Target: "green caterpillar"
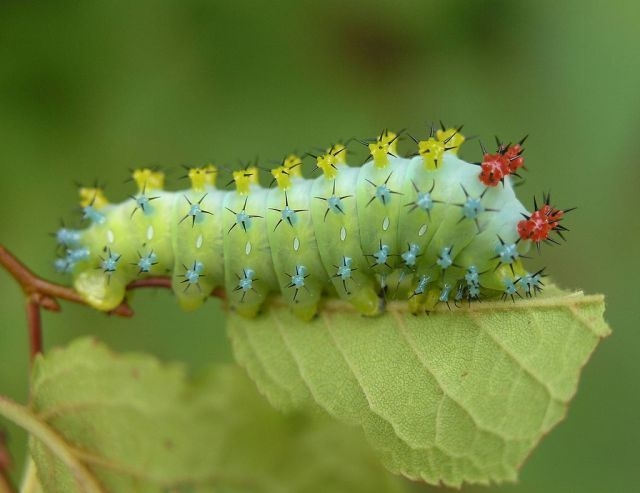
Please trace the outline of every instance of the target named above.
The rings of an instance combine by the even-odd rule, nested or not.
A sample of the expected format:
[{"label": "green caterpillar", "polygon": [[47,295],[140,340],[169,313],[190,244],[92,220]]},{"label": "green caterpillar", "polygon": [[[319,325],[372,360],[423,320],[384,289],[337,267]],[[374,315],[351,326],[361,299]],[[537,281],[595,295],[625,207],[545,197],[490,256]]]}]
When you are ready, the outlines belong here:
[{"label": "green caterpillar", "polygon": [[213,165],[189,169],[191,189],[173,192],[163,190],[164,174],[150,169],[135,170],[133,177],[138,187],[137,194],[119,204],[110,204],[99,188],[80,189],[83,216],[90,224],[85,230],[60,229],[56,236],[63,252],[56,262],[57,269],[72,274],[74,287],[90,305],[102,310],[112,310],[124,300],[127,284],[139,278],[171,275],[173,289],[182,307],[196,309],[216,287],[224,287],[230,308],[250,318],[258,314],[267,297],[279,291],[300,319],[312,319],[325,297],[341,297],[366,316],[382,313],[386,300],[406,300],[414,313],[431,309],[437,304],[502,296],[531,295],[542,289],[542,272],[530,273],[520,263],[532,243],[550,241],[549,232],[565,230],[558,224],[564,212],[553,208],[546,199],[544,207],[530,214],[515,196],[511,178],[523,165],[522,144],[499,145],[495,154],[484,153],[482,163],[467,163],[456,156],[464,140],[459,128],[443,128],[417,143],[419,152],[412,157],[399,157],[396,134],[386,131],[368,145],[371,159],[359,168],[346,165],[346,147],[338,144],[316,158],[316,166],[323,174],[312,180],[301,177],[300,159],[292,155],[271,172],[278,187],[264,188],[258,184],[258,171],[254,166],[234,173],[235,191],[219,190],[215,185],[218,170]]}]

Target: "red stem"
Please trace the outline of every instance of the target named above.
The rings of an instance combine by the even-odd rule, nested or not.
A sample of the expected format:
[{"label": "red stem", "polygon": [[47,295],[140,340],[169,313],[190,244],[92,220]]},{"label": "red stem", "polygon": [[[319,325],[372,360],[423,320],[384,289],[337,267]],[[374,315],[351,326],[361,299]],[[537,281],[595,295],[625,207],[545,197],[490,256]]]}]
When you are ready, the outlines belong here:
[{"label": "red stem", "polygon": [[8,450],[6,442],[6,436],[4,430],[0,429],[0,492],[12,493],[16,491],[9,477],[9,470],[12,464],[11,457]]},{"label": "red stem", "polygon": [[27,321],[29,333],[30,349],[30,359],[32,363],[37,354],[42,353],[43,346],[42,327],[40,305],[32,300],[28,300],[26,306]]},{"label": "red stem", "polygon": [[[61,310],[58,300],[62,299],[83,305],[87,305],[83,298],[73,288],[53,283],[37,276],[15,257],[8,249],[0,244],[0,264],[17,282],[21,286],[26,298],[26,309],[29,333],[31,361],[43,349],[41,316],[40,308],[57,312]],[[171,280],[166,277],[154,277],[131,282],[127,287],[127,290],[151,287],[158,288],[171,288]],[[129,305],[124,301],[109,313],[125,317],[131,317],[134,313]],[[225,292],[217,287],[210,295],[225,300]]]}]

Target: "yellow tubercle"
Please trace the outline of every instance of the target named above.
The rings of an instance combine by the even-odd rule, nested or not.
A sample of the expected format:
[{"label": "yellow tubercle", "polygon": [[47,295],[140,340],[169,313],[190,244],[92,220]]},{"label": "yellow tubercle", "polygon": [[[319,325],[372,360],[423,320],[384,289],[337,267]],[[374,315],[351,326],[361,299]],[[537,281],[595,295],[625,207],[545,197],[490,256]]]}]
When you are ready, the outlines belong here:
[{"label": "yellow tubercle", "polygon": [[419,153],[424,159],[425,168],[429,170],[436,170],[441,163],[445,148],[445,144],[431,137],[426,140],[418,142]]},{"label": "yellow tubercle", "polygon": [[82,207],[86,207],[91,206],[98,210],[103,208],[110,203],[105,196],[103,191],[101,188],[89,187],[82,187],[79,189],[80,205]]},{"label": "yellow tubercle", "polygon": [[253,184],[258,184],[258,167],[249,167],[245,169],[233,172],[233,180],[236,186],[237,192],[241,194],[248,194],[250,190],[250,186]]},{"label": "yellow tubercle", "polygon": [[285,190],[290,188],[291,184],[290,173],[288,169],[283,165],[270,171],[277,182],[278,186],[281,190]]},{"label": "yellow tubercle", "polygon": [[397,155],[397,134],[389,131],[384,131],[377,139],[375,142],[369,144],[369,150],[374,162],[374,165],[379,168],[385,168],[389,163],[388,155]]},{"label": "yellow tubercle", "polygon": [[202,168],[205,174],[204,180],[206,185],[213,187],[215,187],[218,175],[218,170],[216,166],[211,163],[209,163]]},{"label": "yellow tubercle", "polygon": [[164,186],[164,173],[160,171],[155,171],[148,168],[141,168],[133,171],[132,176],[138,187],[140,193],[151,190],[162,190]]},{"label": "yellow tubercle", "polygon": [[382,168],[386,167],[389,163],[388,154],[388,147],[378,141],[379,142],[371,143],[368,145],[370,153],[374,161],[374,165],[378,168]]},{"label": "yellow tubercle", "polygon": [[389,146],[389,150],[393,155],[397,154],[397,145],[398,135],[394,132],[386,130],[379,136],[378,140],[388,145]]},{"label": "yellow tubercle", "polygon": [[334,164],[346,164],[346,153],[347,147],[343,144],[336,144],[331,147],[327,149],[327,153],[333,156],[334,160]]},{"label": "yellow tubercle", "polygon": [[301,177],[302,175],[301,171],[302,163],[300,157],[294,154],[290,154],[283,162],[283,166],[288,173],[290,177]]},{"label": "yellow tubercle", "polygon": [[465,140],[465,138],[460,132],[460,128],[450,128],[443,130],[439,129],[436,133],[436,137],[439,142],[443,143],[446,149],[456,154],[459,148],[461,147]]},{"label": "yellow tubercle", "polygon": [[317,157],[316,162],[317,160],[316,166],[323,171],[325,178],[329,179],[333,179],[337,176],[338,172],[337,164],[339,164],[337,160],[335,155],[331,153],[328,153]]},{"label": "yellow tubercle", "polygon": [[204,191],[207,186],[215,186],[217,175],[217,169],[214,165],[210,164],[200,168],[193,168],[189,169],[188,176],[191,182],[192,188],[196,191]]}]

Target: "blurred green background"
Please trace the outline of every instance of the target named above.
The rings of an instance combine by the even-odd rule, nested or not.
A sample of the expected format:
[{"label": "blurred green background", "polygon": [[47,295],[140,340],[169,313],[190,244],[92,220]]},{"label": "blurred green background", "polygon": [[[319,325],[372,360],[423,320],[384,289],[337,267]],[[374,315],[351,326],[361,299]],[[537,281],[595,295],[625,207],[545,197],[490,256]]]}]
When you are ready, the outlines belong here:
[{"label": "blurred green background", "polygon": [[[494,133],[512,141],[528,133],[526,184],[518,190],[528,206],[533,195],[551,189],[559,207],[580,207],[567,219],[569,244],[544,250],[542,261],[561,286],[607,294],[607,319],[614,329],[587,367],[567,420],[545,439],[522,470],[520,484],[489,489],[503,492],[636,491],[640,480],[640,384],[638,276],[640,166],[637,149],[640,120],[640,4],[634,0],[606,2],[574,1],[341,1],[217,2],[200,0],[81,2],[29,2],[2,0],[0,12],[0,240],[37,272],[53,278],[54,243],[48,236],[63,218],[77,222],[75,182],[106,182],[108,195],[117,202],[133,190],[125,183],[129,167],[158,164],[166,166],[177,188],[181,164],[200,164],[211,159],[232,166],[259,156],[264,164],[294,150],[305,151],[343,138],[372,136],[386,127],[424,135],[427,122],[464,123],[466,135],[477,135],[491,145]],[[131,320],[118,319],[65,303],[62,315],[44,314],[46,348],[92,333],[118,350],[147,350],[165,359],[183,360],[196,370],[213,361],[231,362],[221,314],[214,300],[197,313],[182,313],[167,292],[138,292],[133,303],[138,316]],[[27,399],[27,343],[22,295],[11,279],[0,271],[0,392],[23,402]],[[11,448],[19,462],[23,454],[24,435],[0,422],[10,433]],[[478,144],[472,141],[462,154],[472,161],[480,158]]]}]

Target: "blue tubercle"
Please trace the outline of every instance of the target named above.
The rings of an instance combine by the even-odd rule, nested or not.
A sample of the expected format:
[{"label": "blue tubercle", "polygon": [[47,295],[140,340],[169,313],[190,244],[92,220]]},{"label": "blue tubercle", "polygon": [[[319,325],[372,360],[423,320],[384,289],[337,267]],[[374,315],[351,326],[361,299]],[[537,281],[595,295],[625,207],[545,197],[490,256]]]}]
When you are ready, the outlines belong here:
[{"label": "blue tubercle", "polygon": [[336,214],[344,214],[344,206],[341,198],[337,196],[333,195],[327,199],[328,209],[332,212]]},{"label": "blue tubercle", "polygon": [[291,280],[290,287],[301,288],[305,286],[305,279],[307,275],[307,268],[303,265],[298,265],[295,270],[296,274],[291,276]]},{"label": "blue tubercle", "polygon": [[499,260],[501,264],[510,264],[514,262],[520,256],[515,243],[507,244],[500,240],[500,244],[497,245],[495,251]]},{"label": "blue tubercle", "polygon": [[253,283],[254,279],[255,271],[249,268],[245,268],[247,269],[243,269],[243,277],[239,279],[237,289],[241,290],[245,293],[253,288]]},{"label": "blue tubercle", "polygon": [[149,273],[152,267],[158,263],[157,255],[152,251],[150,253],[144,256],[141,256],[137,264],[139,268],[139,273]]},{"label": "blue tubercle", "polygon": [[57,243],[62,246],[71,247],[77,246],[80,242],[81,236],[81,232],[79,231],[66,228],[62,227],[55,233]]},{"label": "blue tubercle", "polygon": [[480,294],[480,283],[479,274],[475,265],[472,265],[467,268],[464,278],[466,282],[466,287],[469,299],[477,299]]},{"label": "blue tubercle", "polygon": [[101,267],[105,273],[109,274],[115,272],[118,266],[119,260],[120,262],[121,255],[108,249],[107,252],[108,254],[106,258],[102,258]]},{"label": "blue tubercle", "polygon": [[202,222],[204,218],[204,214],[199,204],[192,204],[189,210],[188,215],[192,217],[195,223],[200,223]]},{"label": "blue tubercle", "polygon": [[54,262],[54,267],[57,273],[65,273],[72,272],[73,268],[73,265],[68,263],[70,262],[65,258],[57,258]]},{"label": "blue tubercle", "polygon": [[416,199],[416,205],[424,211],[432,211],[434,204],[434,202],[429,192],[418,192],[418,195]]},{"label": "blue tubercle", "polygon": [[352,258],[348,257],[343,257],[342,265],[338,266],[337,275],[344,281],[351,278],[352,270]]},{"label": "blue tubercle", "polygon": [[185,277],[186,281],[190,284],[197,284],[199,280],[201,273],[196,269],[195,265],[194,267],[186,270]]},{"label": "blue tubercle", "polygon": [[417,258],[419,255],[420,250],[420,246],[415,243],[410,243],[407,250],[401,256],[405,263],[409,267],[414,267],[416,263]]},{"label": "blue tubercle", "polygon": [[389,245],[381,244],[380,249],[376,252],[371,255],[375,258],[375,263],[378,265],[386,265],[390,254],[390,249]]},{"label": "blue tubercle", "polygon": [[439,298],[439,302],[447,303],[449,299],[450,294],[452,287],[449,283],[445,283],[442,288]]},{"label": "blue tubercle", "polygon": [[503,297],[503,298],[510,297],[514,300],[514,295],[519,295],[517,286],[513,279],[511,279],[507,277],[503,279],[504,288]]},{"label": "blue tubercle", "polygon": [[132,213],[132,216],[138,209],[142,210],[143,214],[147,216],[153,214],[153,209],[150,202],[157,197],[148,197],[143,193],[135,198],[136,207]]},{"label": "blue tubercle", "polygon": [[289,225],[293,226],[297,221],[297,216],[295,210],[294,210],[288,206],[286,206],[282,209],[281,214],[281,219],[289,224]]},{"label": "blue tubercle", "polygon": [[539,272],[532,274],[528,272],[520,278],[517,282],[523,289],[526,295],[530,296],[542,290],[543,286],[543,283],[541,279],[543,273]]},{"label": "blue tubercle", "polygon": [[244,231],[245,231],[250,228],[251,224],[251,217],[244,210],[236,214],[236,224],[240,225]]},{"label": "blue tubercle", "polygon": [[443,270],[449,268],[453,263],[451,256],[452,247],[444,247],[442,249],[437,261],[436,260],[437,265],[441,267]]},{"label": "blue tubercle", "polygon": [[420,295],[425,293],[428,285],[431,281],[431,277],[427,275],[422,275],[415,290],[414,289],[413,295]]},{"label": "blue tubercle", "polygon": [[83,208],[83,219],[89,220],[92,224],[96,224],[101,225],[106,221],[106,216],[102,213],[97,210],[93,205],[89,205]]},{"label": "blue tubercle", "polygon": [[477,219],[480,214],[485,210],[480,198],[468,197],[465,202],[463,206],[463,214],[465,218],[472,219]]},{"label": "blue tubercle", "polygon": [[375,195],[378,200],[384,205],[386,205],[390,202],[391,198],[391,191],[385,183],[381,185],[377,186]]}]

